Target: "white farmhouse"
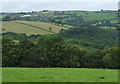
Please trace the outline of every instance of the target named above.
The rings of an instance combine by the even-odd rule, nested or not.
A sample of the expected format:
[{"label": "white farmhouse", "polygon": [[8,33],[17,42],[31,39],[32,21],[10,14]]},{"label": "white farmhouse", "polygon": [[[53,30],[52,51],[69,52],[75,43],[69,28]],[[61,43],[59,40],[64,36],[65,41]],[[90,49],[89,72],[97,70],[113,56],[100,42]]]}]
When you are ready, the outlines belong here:
[{"label": "white farmhouse", "polygon": [[31,15],[22,15],[24,16],[19,16],[22,17],[31,17]]}]

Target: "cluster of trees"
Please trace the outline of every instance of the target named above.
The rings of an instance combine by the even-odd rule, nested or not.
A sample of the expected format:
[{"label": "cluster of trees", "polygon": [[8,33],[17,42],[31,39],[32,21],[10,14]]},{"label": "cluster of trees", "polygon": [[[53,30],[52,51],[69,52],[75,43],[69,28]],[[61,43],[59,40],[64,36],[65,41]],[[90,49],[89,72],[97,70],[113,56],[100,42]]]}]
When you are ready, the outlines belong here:
[{"label": "cluster of trees", "polygon": [[[49,18],[51,23],[52,22],[53,22],[57,24],[63,24],[61,25],[66,24],[74,26],[77,26],[81,24],[85,23],[85,22],[82,16],[77,16],[77,14],[75,12],[74,14],[70,15],[72,14],[68,14],[69,16],[60,17],[50,18]],[[65,20],[66,18],[67,20]],[[70,19],[68,19],[68,18],[69,18]]]},{"label": "cluster of trees", "polygon": [[65,44],[61,36],[57,35],[43,35],[45,36],[40,36],[37,42],[33,42],[26,39],[18,41],[6,38],[3,38],[2,42],[3,42],[2,50],[3,50],[2,58],[3,66],[9,67],[13,66],[26,67],[76,67],[77,65],[78,56],[81,54],[82,56],[84,53],[83,51],[79,52],[80,50],[76,47],[68,45]]},{"label": "cluster of trees", "polygon": [[73,15],[74,19],[65,21],[64,23],[70,25],[75,26],[79,26],[81,24],[85,23],[85,22],[82,16],[74,16]]},{"label": "cluster of trees", "polygon": [[62,24],[63,26],[63,24],[62,20],[57,20],[53,18],[50,18],[50,22],[52,22],[58,24]]},{"label": "cluster of trees", "polygon": [[37,41],[30,41],[28,38],[20,40],[16,40],[8,38],[3,36],[2,45],[2,62],[3,67],[59,67],[80,68],[78,67],[87,68],[110,68],[114,69],[119,68],[119,59],[120,57],[118,55],[118,47],[114,47],[107,50],[98,50],[91,52],[87,52],[78,48],[78,47],[71,45],[65,43],[63,38],[59,35],[43,35],[39,36]]},{"label": "cluster of trees", "polygon": [[6,16],[1,20],[4,21],[10,21],[12,19],[8,16]]}]

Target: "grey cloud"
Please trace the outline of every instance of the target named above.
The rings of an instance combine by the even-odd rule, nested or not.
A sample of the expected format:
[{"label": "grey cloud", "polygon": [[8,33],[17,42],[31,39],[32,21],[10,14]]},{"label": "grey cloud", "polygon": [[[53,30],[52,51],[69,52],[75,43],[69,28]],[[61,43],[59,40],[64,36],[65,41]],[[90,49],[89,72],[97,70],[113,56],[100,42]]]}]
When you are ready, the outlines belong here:
[{"label": "grey cloud", "polygon": [[13,12],[28,11],[39,11],[44,9],[55,10],[76,10],[74,9],[79,10],[83,10],[81,9],[86,10],[100,10],[101,8],[104,9],[116,9],[117,11],[118,6],[117,8],[118,3],[114,2],[25,2],[27,3],[23,2],[24,3],[20,2],[19,3],[17,2],[8,2],[6,3],[2,3],[2,11],[5,12]]}]

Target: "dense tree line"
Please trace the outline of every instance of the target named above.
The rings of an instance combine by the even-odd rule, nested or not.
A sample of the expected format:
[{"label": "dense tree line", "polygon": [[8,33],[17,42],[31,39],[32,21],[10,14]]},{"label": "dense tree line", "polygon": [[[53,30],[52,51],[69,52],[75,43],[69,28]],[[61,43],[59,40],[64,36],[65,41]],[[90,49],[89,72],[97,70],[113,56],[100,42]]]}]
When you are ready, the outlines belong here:
[{"label": "dense tree line", "polygon": [[119,58],[120,58],[118,54],[118,47],[113,47],[107,50],[98,50],[91,52],[89,52],[82,50],[75,46],[71,45],[65,43],[63,38],[59,35],[43,35],[39,36],[37,41],[32,41],[27,38],[25,39],[16,40],[8,38],[3,36],[2,45],[2,62],[3,67],[59,67],[80,68],[78,67],[87,68],[109,68],[114,69],[119,68]]},{"label": "dense tree line", "polygon": [[65,21],[64,23],[70,25],[75,26],[79,26],[81,24],[85,24],[86,23],[83,18],[82,16],[75,16],[77,15],[73,16],[74,18],[75,19]]},{"label": "dense tree line", "polygon": [[11,38],[15,40],[28,39],[34,41],[35,40],[36,41],[39,36],[42,36],[39,34],[35,35],[33,34],[28,36],[24,33],[17,33],[19,34],[12,32],[5,32],[7,33],[2,33],[3,37],[7,37]]}]

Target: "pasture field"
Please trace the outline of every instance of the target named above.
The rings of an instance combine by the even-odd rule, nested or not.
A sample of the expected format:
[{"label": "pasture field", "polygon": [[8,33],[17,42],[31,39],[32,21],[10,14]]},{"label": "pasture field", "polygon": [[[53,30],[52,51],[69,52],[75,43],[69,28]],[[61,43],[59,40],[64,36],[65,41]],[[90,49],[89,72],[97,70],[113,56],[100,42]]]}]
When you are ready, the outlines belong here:
[{"label": "pasture field", "polygon": [[0,18],[3,18],[7,15],[0,15]]},{"label": "pasture field", "polygon": [[106,28],[116,29],[116,27],[112,27],[105,26],[101,27],[98,28],[108,29]]},{"label": "pasture field", "polygon": [[103,12],[99,13],[91,12],[92,13],[88,13],[88,15],[84,16],[84,20],[87,21],[97,21],[95,20],[101,21],[106,19],[109,20],[113,19],[118,15],[114,13],[101,13]]},{"label": "pasture field", "polygon": [[64,24],[63,26],[69,28],[74,27],[74,26]]},{"label": "pasture field", "polygon": [[103,12],[98,12],[98,13],[90,11],[86,11],[82,12],[78,11],[67,11],[69,12],[65,12],[65,14],[72,14],[76,13],[78,17],[79,16],[83,16],[84,21],[101,21],[107,19],[108,20],[115,19],[117,16],[117,14],[113,12],[114,13],[109,13],[105,12],[107,13]]},{"label": "pasture field", "polygon": [[37,29],[33,27],[21,24],[16,23],[11,21],[5,22],[3,20],[2,25],[3,32],[2,30],[3,33],[8,32],[22,33],[26,33],[27,35],[36,34],[34,35],[39,34],[49,34],[51,33],[40,29]]},{"label": "pasture field", "polygon": [[55,25],[45,22],[38,22],[26,21],[16,21],[19,22],[29,24],[37,27],[44,28],[42,29],[50,30],[50,26],[51,27],[51,31],[55,33],[60,33],[58,32],[62,29],[66,29],[63,27],[62,27]]},{"label": "pasture field", "polygon": [[[2,27],[3,31],[2,32],[4,33],[9,32],[22,33],[26,33],[28,35],[36,34],[34,35],[39,34],[52,34],[52,32],[57,33],[62,29],[65,27],[60,27],[55,25],[43,22],[37,22],[23,21],[16,21],[19,22],[25,23],[30,25],[18,24],[20,23],[15,23],[15,21],[3,21],[2,23]],[[35,28],[38,27],[42,28],[43,29]],[[51,27],[51,32],[49,28]],[[34,26],[29,26],[32,25]],[[35,26],[37,27],[34,27]]]},{"label": "pasture field", "polygon": [[118,20],[111,20],[111,23],[118,23]]},{"label": "pasture field", "polygon": [[5,82],[117,82],[118,80],[118,70],[104,69],[96,69],[80,68],[2,68],[2,81]]}]

